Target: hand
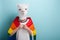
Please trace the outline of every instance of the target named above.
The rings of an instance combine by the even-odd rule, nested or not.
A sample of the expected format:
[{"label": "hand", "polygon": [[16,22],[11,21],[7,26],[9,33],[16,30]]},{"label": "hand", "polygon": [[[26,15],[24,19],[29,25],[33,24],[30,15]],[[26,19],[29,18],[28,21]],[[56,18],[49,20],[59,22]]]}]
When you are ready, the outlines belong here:
[{"label": "hand", "polygon": [[20,26],[18,27],[23,28],[24,24],[20,24]]},{"label": "hand", "polygon": [[26,29],[29,33],[30,34],[32,35],[32,31],[25,25],[24,24],[23,29]]}]

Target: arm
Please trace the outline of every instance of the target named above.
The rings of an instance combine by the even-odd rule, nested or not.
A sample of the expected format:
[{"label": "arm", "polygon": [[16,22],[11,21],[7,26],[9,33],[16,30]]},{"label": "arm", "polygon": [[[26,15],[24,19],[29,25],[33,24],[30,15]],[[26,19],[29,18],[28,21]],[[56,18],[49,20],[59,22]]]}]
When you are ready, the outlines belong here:
[{"label": "arm", "polygon": [[20,27],[17,28],[12,32],[10,36],[12,36],[16,33],[19,28]]},{"label": "arm", "polygon": [[18,30],[18,29],[23,28],[23,24],[20,24],[19,27],[18,27],[14,30],[13,31],[11,35],[10,36],[14,35]]}]

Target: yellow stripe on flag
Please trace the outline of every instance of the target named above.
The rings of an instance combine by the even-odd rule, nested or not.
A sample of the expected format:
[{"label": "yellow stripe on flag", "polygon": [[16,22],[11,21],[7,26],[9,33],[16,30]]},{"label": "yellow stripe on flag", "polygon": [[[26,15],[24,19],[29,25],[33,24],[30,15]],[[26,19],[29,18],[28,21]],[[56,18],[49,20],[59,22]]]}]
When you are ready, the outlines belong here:
[{"label": "yellow stripe on flag", "polygon": [[8,30],[9,35],[10,34],[11,35],[13,31],[11,28]]},{"label": "yellow stripe on flag", "polygon": [[33,33],[33,35],[36,35],[36,30],[34,30]]}]

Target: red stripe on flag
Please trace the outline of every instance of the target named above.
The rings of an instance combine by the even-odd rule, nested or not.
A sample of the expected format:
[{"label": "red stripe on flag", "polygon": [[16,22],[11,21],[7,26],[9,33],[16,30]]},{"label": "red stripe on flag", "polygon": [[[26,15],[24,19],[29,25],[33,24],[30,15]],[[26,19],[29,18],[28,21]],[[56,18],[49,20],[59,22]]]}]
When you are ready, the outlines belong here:
[{"label": "red stripe on flag", "polygon": [[29,27],[33,24],[33,23],[30,17],[28,18],[29,20],[26,25]]},{"label": "red stripe on flag", "polygon": [[19,17],[17,16],[14,21],[15,26],[18,27],[20,25],[19,21]]}]

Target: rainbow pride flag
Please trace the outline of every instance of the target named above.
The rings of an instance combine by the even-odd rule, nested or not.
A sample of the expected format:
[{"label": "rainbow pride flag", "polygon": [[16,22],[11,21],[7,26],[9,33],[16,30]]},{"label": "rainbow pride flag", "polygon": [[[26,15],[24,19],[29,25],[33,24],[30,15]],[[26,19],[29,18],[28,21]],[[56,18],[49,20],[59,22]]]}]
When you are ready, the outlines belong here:
[{"label": "rainbow pride flag", "polygon": [[[36,30],[32,21],[32,19],[29,17],[26,18],[30,20],[26,24],[29,29],[32,31],[32,35],[30,35],[30,40],[32,40],[32,37],[33,39],[36,40]],[[19,27],[20,24],[19,17],[17,16],[12,23],[9,29],[8,32],[9,35],[11,35],[14,31],[17,28]],[[13,36],[9,36],[8,40],[16,40],[16,36],[14,35]],[[33,36],[32,36],[33,35]]]}]

